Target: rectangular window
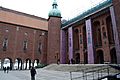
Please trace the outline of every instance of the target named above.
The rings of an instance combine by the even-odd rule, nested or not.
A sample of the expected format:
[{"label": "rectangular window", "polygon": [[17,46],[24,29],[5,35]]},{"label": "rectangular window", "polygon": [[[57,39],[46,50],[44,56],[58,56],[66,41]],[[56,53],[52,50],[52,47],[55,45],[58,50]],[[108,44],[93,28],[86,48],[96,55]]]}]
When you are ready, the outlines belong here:
[{"label": "rectangular window", "polygon": [[8,39],[6,37],[3,41],[3,51],[6,51],[7,49],[8,43]]},{"label": "rectangular window", "polygon": [[27,41],[24,41],[23,44],[23,49],[25,53],[27,50]]}]

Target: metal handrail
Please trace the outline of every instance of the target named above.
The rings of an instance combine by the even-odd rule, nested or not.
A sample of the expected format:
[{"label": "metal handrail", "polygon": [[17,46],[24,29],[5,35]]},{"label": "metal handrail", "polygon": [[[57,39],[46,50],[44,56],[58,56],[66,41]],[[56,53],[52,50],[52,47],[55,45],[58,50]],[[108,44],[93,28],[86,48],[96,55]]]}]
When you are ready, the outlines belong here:
[{"label": "metal handrail", "polygon": [[[114,69],[108,65],[103,65],[103,66],[96,66],[96,67],[92,67],[92,68],[85,68],[85,69],[77,70],[77,71],[70,71],[70,80],[76,80],[76,79],[80,79],[80,80],[89,80],[87,79],[88,77],[92,76],[92,80],[96,80],[96,79],[98,80],[99,79],[103,77],[105,77],[110,75],[112,75],[110,74],[110,69]],[[81,72],[82,74],[81,76],[78,76],[78,77],[73,77],[73,74],[72,74],[73,72]],[[115,69],[114,70],[115,70],[114,76],[115,74],[119,74],[120,73],[120,71],[118,72],[118,70],[115,70]],[[91,69],[92,69],[92,70]],[[96,75],[95,75],[96,74]],[[97,76],[96,76],[97,75]]]}]

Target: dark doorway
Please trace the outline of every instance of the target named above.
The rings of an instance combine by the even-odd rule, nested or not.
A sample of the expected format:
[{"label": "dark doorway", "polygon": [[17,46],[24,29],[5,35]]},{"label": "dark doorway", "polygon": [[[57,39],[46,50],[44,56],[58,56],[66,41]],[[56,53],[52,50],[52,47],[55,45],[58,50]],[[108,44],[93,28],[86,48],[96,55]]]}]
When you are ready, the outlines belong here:
[{"label": "dark doorway", "polygon": [[80,54],[78,53],[76,53],[76,64],[79,64],[80,62]]},{"label": "dark doorway", "polygon": [[114,47],[110,52],[111,59],[111,63],[117,63],[116,51]]},{"label": "dark doorway", "polygon": [[96,63],[99,64],[103,64],[104,63],[104,59],[103,52],[102,50],[98,50],[96,54]]}]

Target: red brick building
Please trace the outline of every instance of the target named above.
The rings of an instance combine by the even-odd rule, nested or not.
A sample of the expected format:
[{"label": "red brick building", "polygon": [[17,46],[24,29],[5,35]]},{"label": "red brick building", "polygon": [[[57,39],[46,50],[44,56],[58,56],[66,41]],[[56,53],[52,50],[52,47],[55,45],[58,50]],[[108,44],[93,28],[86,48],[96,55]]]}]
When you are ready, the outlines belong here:
[{"label": "red brick building", "polygon": [[7,62],[11,63],[9,64],[12,70],[16,64],[17,65],[17,69],[28,69],[33,64],[35,67],[38,63],[47,64],[56,63],[59,61],[64,64],[65,63],[87,64],[94,64],[115,63],[120,63],[119,56],[120,58],[120,35],[119,31],[120,23],[120,1],[118,0],[106,0],[106,1],[94,7],[74,18],[70,20],[63,23],[61,23],[61,14],[59,10],[57,8],[57,2],[54,1],[52,5],[53,9],[49,12],[49,16],[48,20],[47,20],[43,18],[32,15],[27,14],[20,12],[0,7],[0,62],[2,68]]},{"label": "red brick building", "polygon": [[48,21],[46,19],[42,18],[27,14],[12,10],[1,7],[0,8],[0,56],[1,64],[5,63],[5,59],[9,59],[10,65],[12,67],[16,61],[20,67],[19,68],[24,64],[24,68],[28,68],[29,67],[25,65],[25,63],[31,65],[35,60],[37,64],[38,63],[47,63],[47,57],[46,59],[47,51],[47,41],[48,35],[47,37],[48,29]]},{"label": "red brick building", "polygon": [[86,63],[90,64],[94,64],[115,63],[120,63],[120,58],[119,60],[120,54],[120,46],[119,42],[120,42],[119,36],[120,16],[120,1],[118,0],[107,0],[102,3],[94,7],[74,18],[62,24],[61,33],[61,54],[60,52],[61,58],[60,56],[61,63],[74,63],[72,62],[78,63],[82,63],[86,64]]}]

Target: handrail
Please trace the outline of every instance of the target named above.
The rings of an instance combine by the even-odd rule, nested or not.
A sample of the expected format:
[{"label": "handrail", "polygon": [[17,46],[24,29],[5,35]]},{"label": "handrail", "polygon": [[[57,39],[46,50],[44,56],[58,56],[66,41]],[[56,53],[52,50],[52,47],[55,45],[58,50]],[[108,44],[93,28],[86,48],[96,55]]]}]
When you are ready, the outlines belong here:
[{"label": "handrail", "polygon": [[[74,80],[78,79],[83,80],[90,80],[87,78],[92,78],[92,80],[96,80],[97,78],[97,80],[104,77],[112,75],[120,74],[120,71],[117,70],[113,68],[108,65],[104,65],[102,66],[98,66],[89,68],[85,68],[80,70],[74,71],[70,71],[70,80]],[[74,72],[78,72],[82,73],[82,75],[75,77],[73,75]],[[111,73],[110,69],[114,69],[116,71],[113,73]],[[91,69],[92,69],[92,70],[91,71]]]}]

